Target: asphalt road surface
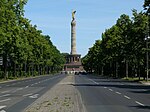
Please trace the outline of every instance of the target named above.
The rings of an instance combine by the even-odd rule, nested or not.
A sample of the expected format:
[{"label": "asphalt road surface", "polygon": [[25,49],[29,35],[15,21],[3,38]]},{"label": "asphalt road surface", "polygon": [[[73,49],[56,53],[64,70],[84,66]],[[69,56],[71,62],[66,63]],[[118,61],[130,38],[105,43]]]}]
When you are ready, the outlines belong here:
[{"label": "asphalt road surface", "polygon": [[112,79],[100,78],[92,76],[80,75],[76,75],[75,78],[76,82],[74,86],[78,89],[81,95],[85,108],[87,112],[150,112],[150,86],[146,86],[138,83],[132,83],[127,81],[123,81],[119,79]]},{"label": "asphalt road surface", "polygon": [[[87,75],[75,75],[75,83],[73,84],[79,92],[81,94],[82,102],[83,103],[85,108],[85,112],[150,112],[150,86],[143,85],[138,83],[132,83],[127,81],[123,81],[119,79],[110,79],[99,77]],[[63,74],[59,74],[61,75],[49,76],[45,76],[34,78],[17,81],[13,81],[0,84],[0,112],[21,112],[42,95],[45,93],[56,84],[64,78],[67,76]]]},{"label": "asphalt road surface", "polygon": [[34,78],[27,79],[23,80],[13,81],[4,83],[0,83],[0,112],[20,112],[24,110],[26,108],[38,98],[42,95],[52,87],[65,77],[65,75],[56,75],[54,76],[45,76]]}]

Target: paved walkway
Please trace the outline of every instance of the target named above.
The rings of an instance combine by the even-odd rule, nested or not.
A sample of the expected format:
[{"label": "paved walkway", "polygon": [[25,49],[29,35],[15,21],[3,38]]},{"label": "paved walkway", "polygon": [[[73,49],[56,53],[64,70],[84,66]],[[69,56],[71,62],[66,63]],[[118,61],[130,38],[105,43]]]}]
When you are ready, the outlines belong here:
[{"label": "paved walkway", "polygon": [[31,105],[24,111],[26,112],[85,112],[85,111],[80,94],[76,88],[72,85],[75,83],[74,76],[74,75],[67,75],[67,77],[65,78],[57,84],[42,96],[38,99]]}]

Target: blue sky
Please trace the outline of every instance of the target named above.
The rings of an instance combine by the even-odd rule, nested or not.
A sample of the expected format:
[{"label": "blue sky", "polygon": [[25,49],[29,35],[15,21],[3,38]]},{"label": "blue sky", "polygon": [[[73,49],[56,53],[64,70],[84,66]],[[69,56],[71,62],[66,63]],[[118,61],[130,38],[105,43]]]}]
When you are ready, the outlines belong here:
[{"label": "blue sky", "polygon": [[77,24],[76,28],[77,48],[77,53],[82,55],[83,56],[87,54],[89,48],[92,47],[95,42],[95,40],[101,39],[101,35],[105,30],[109,28],[116,23],[116,21],[120,16],[122,14],[126,14],[130,16],[131,18],[132,14],[132,9],[136,9],[139,11],[143,10],[143,7],[142,7],[144,0],[28,0],[28,2],[26,6],[25,7],[25,17],[29,19],[33,25],[37,25],[39,30],[43,30],[42,31],[44,35],[48,35],[50,36],[53,43],[61,52],[65,52],[70,53],[71,45],[71,26],[70,24],[72,17],[71,13],[73,9],[77,11],[76,16],[76,20]]}]

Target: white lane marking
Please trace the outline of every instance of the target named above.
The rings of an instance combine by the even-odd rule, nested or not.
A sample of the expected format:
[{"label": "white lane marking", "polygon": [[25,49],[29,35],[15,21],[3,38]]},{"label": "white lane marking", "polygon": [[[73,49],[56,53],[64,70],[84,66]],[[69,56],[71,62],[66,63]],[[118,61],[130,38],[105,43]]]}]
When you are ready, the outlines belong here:
[{"label": "white lane marking", "polygon": [[15,90],[11,93],[14,93],[18,91],[23,89],[24,88],[19,88]]},{"label": "white lane marking", "polygon": [[5,110],[1,110],[0,112],[7,112]]},{"label": "white lane marking", "polygon": [[121,83],[120,85],[124,85],[126,84]]},{"label": "white lane marking", "polygon": [[32,87],[34,84],[31,84]]},{"label": "white lane marking", "polygon": [[10,96],[10,94],[7,94],[0,96],[0,98],[3,97]]},{"label": "white lane marking", "polygon": [[26,88],[30,87],[28,86],[24,87]]},{"label": "white lane marking", "polygon": [[[0,109],[2,109],[6,107],[7,106],[0,106]],[[0,110],[0,112],[1,112],[1,111]]]},{"label": "white lane marking", "polygon": [[89,79],[89,80],[98,85],[100,83],[98,83],[91,79]]},{"label": "white lane marking", "polygon": [[120,92],[116,92],[118,94],[122,94]]},{"label": "white lane marking", "polygon": [[138,91],[143,91],[143,92],[148,90],[145,89],[140,90]]},{"label": "white lane marking", "polygon": [[6,85],[7,87],[11,85]]},{"label": "white lane marking", "polygon": [[137,101],[135,101],[136,103],[142,106],[146,106],[145,105]]},{"label": "white lane marking", "polygon": [[39,94],[34,94],[36,95],[29,96],[29,98],[37,98]]},{"label": "white lane marking", "polygon": [[24,97],[32,95],[34,93],[31,93],[23,95]]},{"label": "white lane marking", "polygon": [[1,92],[2,93],[7,93],[11,91],[9,90]]},{"label": "white lane marking", "polygon": [[125,95],[124,96],[125,98],[130,99],[131,99],[131,98]]},{"label": "white lane marking", "polygon": [[106,89],[108,87],[103,87]]},{"label": "white lane marking", "polygon": [[17,90],[22,90],[24,88],[19,88],[15,90],[19,91]]},{"label": "white lane marking", "polygon": [[114,90],[110,89],[108,90],[112,91]]},{"label": "white lane marking", "polygon": [[8,99],[0,100],[0,104],[2,102],[5,102],[11,100],[9,97]]}]

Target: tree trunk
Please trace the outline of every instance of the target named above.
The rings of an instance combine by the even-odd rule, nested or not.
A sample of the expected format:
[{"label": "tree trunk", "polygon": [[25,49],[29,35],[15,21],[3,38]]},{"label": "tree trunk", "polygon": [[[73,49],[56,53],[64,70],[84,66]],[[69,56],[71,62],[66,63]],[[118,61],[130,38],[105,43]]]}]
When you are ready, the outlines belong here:
[{"label": "tree trunk", "polygon": [[48,72],[48,66],[46,64],[46,74],[50,74]]},{"label": "tree trunk", "polygon": [[4,75],[4,79],[7,79],[7,74],[8,76],[7,71],[7,54],[4,54],[3,57],[3,63]]},{"label": "tree trunk", "polygon": [[34,76],[34,66],[32,62],[32,76]]},{"label": "tree trunk", "polygon": [[141,80],[140,77],[141,77],[140,74],[140,68],[138,68],[138,70],[139,82]]},{"label": "tree trunk", "polygon": [[25,61],[25,67],[24,65],[25,69],[24,67],[25,72],[25,76],[27,72],[27,65]]},{"label": "tree trunk", "polygon": [[128,77],[128,59],[126,59],[126,80]]},{"label": "tree trunk", "polygon": [[104,74],[103,75],[104,72],[103,67],[102,65],[101,72],[102,77]]},{"label": "tree trunk", "polygon": [[116,78],[118,78],[118,62],[116,60]]},{"label": "tree trunk", "polygon": [[13,77],[17,76],[16,75],[16,64],[13,60]]},{"label": "tree trunk", "polygon": [[40,75],[40,68],[38,64],[38,75]]}]

